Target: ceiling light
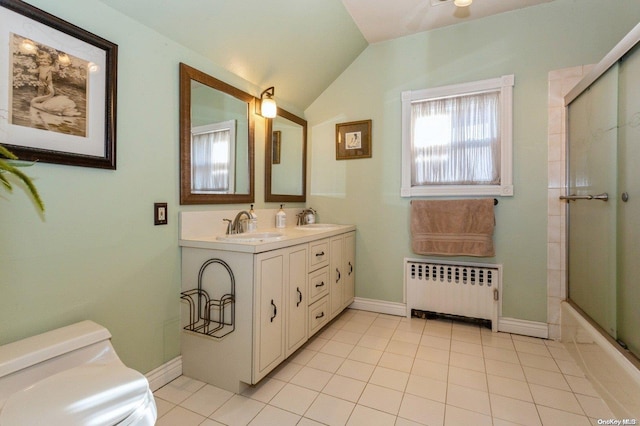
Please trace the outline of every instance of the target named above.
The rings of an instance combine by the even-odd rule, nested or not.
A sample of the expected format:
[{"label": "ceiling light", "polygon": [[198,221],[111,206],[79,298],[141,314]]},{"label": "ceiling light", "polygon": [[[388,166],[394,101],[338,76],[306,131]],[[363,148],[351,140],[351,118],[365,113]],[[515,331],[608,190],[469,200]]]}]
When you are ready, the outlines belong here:
[{"label": "ceiling light", "polygon": [[460,7],[465,7],[470,6],[473,0],[454,0],[454,2],[455,6]]}]

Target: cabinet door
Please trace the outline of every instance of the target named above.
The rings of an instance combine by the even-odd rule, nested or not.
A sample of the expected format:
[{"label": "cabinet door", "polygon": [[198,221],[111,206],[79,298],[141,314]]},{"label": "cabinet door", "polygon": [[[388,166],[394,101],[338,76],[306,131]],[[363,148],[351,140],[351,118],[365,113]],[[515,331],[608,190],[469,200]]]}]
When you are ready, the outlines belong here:
[{"label": "cabinet door", "polygon": [[284,293],[286,253],[283,249],[277,251],[256,255],[255,309],[254,322],[254,358],[253,383],[256,383],[285,358],[284,323],[283,319],[285,314]]},{"label": "cabinet door", "polygon": [[343,306],[344,284],[343,251],[344,240],[342,235],[334,237],[330,239],[330,303],[331,319],[341,311]]},{"label": "cabinet door", "polygon": [[343,307],[345,308],[353,302],[355,297],[355,232],[352,232],[345,234],[344,239],[344,280]]},{"label": "cabinet door", "polygon": [[286,325],[286,355],[287,357],[306,342],[307,337],[308,303],[308,288],[307,284],[308,274],[307,261],[308,257],[307,250],[307,245],[300,247],[294,247],[287,256],[288,262],[287,305],[287,313],[285,321]]}]

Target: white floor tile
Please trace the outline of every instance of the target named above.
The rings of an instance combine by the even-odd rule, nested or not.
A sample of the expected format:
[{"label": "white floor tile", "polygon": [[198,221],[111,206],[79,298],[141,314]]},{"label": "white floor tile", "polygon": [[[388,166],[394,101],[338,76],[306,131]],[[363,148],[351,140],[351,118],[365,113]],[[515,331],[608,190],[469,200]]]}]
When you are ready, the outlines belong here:
[{"label": "white floor tile", "polygon": [[298,424],[298,422],[301,418],[301,416],[295,414],[278,408],[277,407],[266,405],[249,424],[251,426],[271,426],[275,425],[282,426],[293,426]]},{"label": "white floor tile", "polygon": [[313,402],[319,393],[306,388],[291,384],[287,384],[283,388],[270,402],[269,404],[300,415],[303,415],[308,408]]},{"label": "white floor tile", "polygon": [[515,399],[494,394],[490,394],[490,400],[493,417],[518,424],[529,426],[537,426],[541,424],[535,404],[529,402],[517,400]]},{"label": "white floor tile", "polygon": [[274,425],[297,425],[306,426],[331,425],[412,426],[429,424],[450,425],[568,425],[595,424],[599,418],[616,418],[560,342],[502,333],[493,333],[485,328],[443,320],[410,319],[356,310],[347,310],[262,381],[237,395],[193,379],[182,376],[155,392],[159,426]]},{"label": "white floor tile", "polygon": [[372,384],[367,384],[358,402],[358,404],[386,412],[390,414],[397,415],[400,405],[402,401],[403,393],[399,391]]},{"label": "white floor tile", "polygon": [[368,381],[372,374],[376,365],[364,363],[348,359],[341,365],[336,374],[347,377],[362,381]]},{"label": "white floor tile", "polygon": [[220,407],[232,397],[235,395],[233,393],[210,385],[205,385],[180,404],[181,406],[204,416],[207,417]]},{"label": "white floor tile", "polygon": [[411,375],[406,388],[405,393],[444,403],[446,401],[447,387],[447,382],[421,376]]},{"label": "white floor tile", "polygon": [[199,425],[207,418],[198,414],[179,406],[176,406],[163,416],[156,421],[156,426],[174,426],[178,425],[183,426],[194,426]]},{"label": "white floor tile", "polygon": [[328,372],[309,367],[303,367],[290,381],[289,383],[310,389],[318,392],[322,390],[332,377],[334,375]]},{"label": "white floor tile", "polygon": [[354,403],[324,394],[320,394],[309,408],[305,414],[306,417],[330,426],[341,426],[346,424],[351,413],[355,407]]},{"label": "white floor tile", "polygon": [[209,417],[221,423],[232,426],[247,425],[265,406],[265,404],[255,400],[239,395],[235,395],[217,410]]},{"label": "white floor tile", "polygon": [[583,415],[580,415],[561,410],[540,406],[538,410],[543,423],[546,426],[565,426],[569,425],[574,426],[589,426],[592,424],[587,417]]},{"label": "white floor tile", "polygon": [[458,426],[462,425],[485,426],[492,426],[492,418],[490,416],[467,410],[458,407],[447,405],[445,409],[445,426]]},{"label": "white floor tile", "polygon": [[487,376],[489,392],[493,394],[505,396],[529,402],[533,402],[533,398],[530,391],[529,385],[527,382],[488,374]]},{"label": "white floor tile", "polygon": [[386,387],[400,391],[404,391],[409,377],[409,373],[378,366],[374,371],[368,383],[371,383]]},{"label": "white floor tile", "polygon": [[444,415],[445,405],[442,403],[423,398],[413,395],[405,394],[399,411],[398,416],[412,421],[427,425],[441,425],[444,421]]},{"label": "white floor tile", "polygon": [[359,399],[366,385],[366,382],[338,375],[334,375],[321,392],[328,395],[329,395],[352,402],[357,402]]},{"label": "white floor tile", "polygon": [[489,393],[453,384],[449,384],[447,390],[447,395],[446,404],[466,409],[486,415],[491,415],[491,411],[489,397]]},{"label": "white floor tile", "polygon": [[396,416],[361,405],[356,405],[347,423],[348,426],[394,426],[396,421]]}]

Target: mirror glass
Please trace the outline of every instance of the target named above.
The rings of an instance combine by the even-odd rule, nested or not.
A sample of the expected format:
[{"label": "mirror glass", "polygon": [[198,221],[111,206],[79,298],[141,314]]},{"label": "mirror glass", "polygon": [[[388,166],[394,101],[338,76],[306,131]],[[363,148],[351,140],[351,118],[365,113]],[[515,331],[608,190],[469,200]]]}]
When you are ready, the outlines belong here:
[{"label": "mirror glass", "polygon": [[267,120],[266,126],[265,185],[265,202],[306,202],[306,167],[307,121],[278,107],[277,117]]},{"label": "mirror glass", "polygon": [[254,97],[228,84],[184,64],[180,64],[180,166],[181,170],[180,199],[181,204],[208,204],[254,202],[254,128],[253,115]]}]

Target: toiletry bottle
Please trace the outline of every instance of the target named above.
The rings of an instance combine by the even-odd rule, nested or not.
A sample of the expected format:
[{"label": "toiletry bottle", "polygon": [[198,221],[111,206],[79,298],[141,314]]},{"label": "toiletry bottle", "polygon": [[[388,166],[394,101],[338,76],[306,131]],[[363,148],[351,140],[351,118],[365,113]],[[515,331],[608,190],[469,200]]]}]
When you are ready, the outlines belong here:
[{"label": "toiletry bottle", "polygon": [[249,214],[251,218],[249,221],[248,226],[248,232],[255,232],[257,229],[257,215],[254,210],[253,208],[253,204],[251,204],[251,208],[250,209]]},{"label": "toiletry bottle", "polygon": [[275,217],[275,224],[276,228],[285,228],[286,224],[286,214],[283,209],[283,205],[280,205],[280,208]]}]

